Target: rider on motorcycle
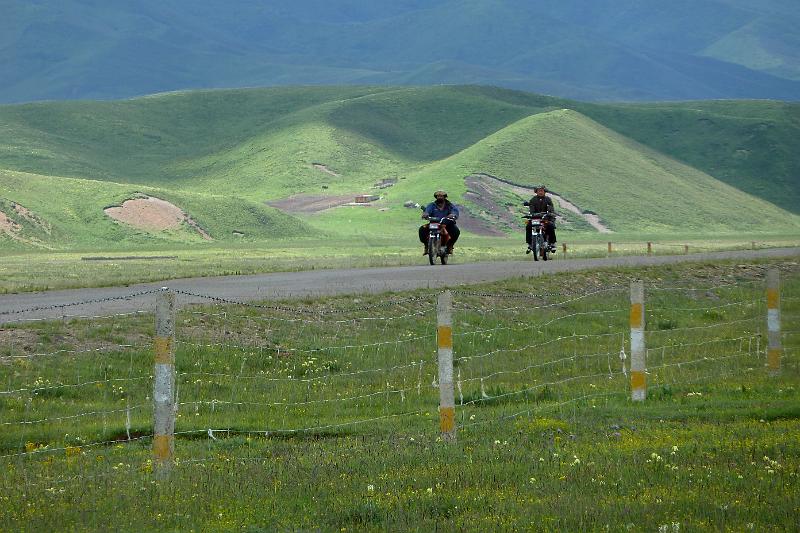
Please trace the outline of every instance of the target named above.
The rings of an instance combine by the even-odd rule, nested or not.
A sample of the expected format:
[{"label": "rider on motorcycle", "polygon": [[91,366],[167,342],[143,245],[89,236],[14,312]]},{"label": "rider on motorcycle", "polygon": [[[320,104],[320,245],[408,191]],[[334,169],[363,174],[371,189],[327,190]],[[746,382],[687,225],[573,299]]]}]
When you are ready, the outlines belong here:
[{"label": "rider on motorcycle", "polygon": [[[529,206],[531,215],[539,213],[548,213],[545,216],[537,215],[537,218],[542,218],[545,223],[543,227],[551,252],[555,252],[556,248],[555,219],[553,203],[551,198],[546,195],[547,188],[543,185],[538,185],[534,188],[536,195],[529,201],[524,204]],[[532,230],[530,220],[526,225],[526,241],[529,247],[528,252],[529,254],[532,241]]]},{"label": "rider on motorcycle", "polygon": [[[449,237],[447,244],[447,253],[452,255],[453,246],[458,239],[460,231],[456,225],[456,220],[460,214],[458,208],[447,199],[447,192],[439,190],[434,193],[435,201],[430,203],[424,210],[422,219],[438,221],[442,219]],[[425,246],[425,250],[422,255],[427,255],[428,237],[428,225],[424,224],[419,229],[419,239]]]}]

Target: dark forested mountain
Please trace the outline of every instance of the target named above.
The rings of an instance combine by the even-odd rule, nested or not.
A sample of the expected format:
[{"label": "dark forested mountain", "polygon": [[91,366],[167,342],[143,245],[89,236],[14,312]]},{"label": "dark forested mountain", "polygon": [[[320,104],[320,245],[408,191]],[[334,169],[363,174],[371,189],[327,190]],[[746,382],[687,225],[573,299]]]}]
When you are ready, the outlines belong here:
[{"label": "dark forested mountain", "polygon": [[796,0],[477,0],[234,0],[227,2],[207,0],[0,0],[0,102],[80,98],[115,98],[188,88],[276,85],[363,84],[489,84],[587,100],[641,100],[735,98],[800,99],[800,10]]}]

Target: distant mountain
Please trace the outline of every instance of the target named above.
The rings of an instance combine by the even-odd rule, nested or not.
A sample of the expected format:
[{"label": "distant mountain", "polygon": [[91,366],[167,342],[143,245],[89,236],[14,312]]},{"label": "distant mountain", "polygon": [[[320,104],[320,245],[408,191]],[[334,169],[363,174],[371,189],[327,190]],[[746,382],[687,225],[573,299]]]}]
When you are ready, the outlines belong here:
[{"label": "distant mountain", "polygon": [[269,1],[157,0],[88,2],[79,0],[3,0],[0,21],[0,103],[54,99],[109,99],[191,88],[293,85],[363,84],[395,85],[486,84],[586,100],[657,100],[735,98],[800,100],[800,13],[795,0],[451,0],[279,0]]}]

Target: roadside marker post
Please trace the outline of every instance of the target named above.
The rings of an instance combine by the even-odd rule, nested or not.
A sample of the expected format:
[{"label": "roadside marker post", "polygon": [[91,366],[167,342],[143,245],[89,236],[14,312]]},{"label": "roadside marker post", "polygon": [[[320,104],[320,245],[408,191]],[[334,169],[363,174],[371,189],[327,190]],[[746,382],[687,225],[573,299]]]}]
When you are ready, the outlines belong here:
[{"label": "roadside marker post", "polygon": [[768,335],[767,364],[769,375],[776,376],[780,373],[782,352],[781,339],[780,298],[780,275],[778,269],[770,269],[767,274],[767,317]]},{"label": "roadside marker post", "polygon": [[446,291],[438,296],[437,305],[437,332],[438,354],[438,368],[440,403],[439,409],[440,419],[440,430],[443,440],[451,442],[456,440],[456,437],[453,372],[453,346],[452,323],[452,295],[451,291]]},{"label": "roadside marker post", "polygon": [[644,333],[645,329],[644,296],[644,287],[642,280],[631,281],[630,306],[630,340],[631,362],[631,397],[633,401],[643,401],[646,397],[646,354]]},{"label": "roadside marker post", "polygon": [[156,299],[155,325],[154,390],[153,394],[154,410],[153,448],[154,470],[159,474],[167,474],[171,468],[174,458],[175,399],[175,304],[176,298],[175,293],[163,287]]}]

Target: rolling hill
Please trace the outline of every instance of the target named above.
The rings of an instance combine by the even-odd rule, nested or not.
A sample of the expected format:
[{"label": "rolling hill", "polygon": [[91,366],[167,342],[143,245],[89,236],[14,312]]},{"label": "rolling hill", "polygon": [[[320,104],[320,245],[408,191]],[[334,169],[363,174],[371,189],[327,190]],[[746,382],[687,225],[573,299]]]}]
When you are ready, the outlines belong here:
[{"label": "rolling hill", "polygon": [[[9,249],[119,249],[160,246],[167,247],[287,238],[310,234],[310,228],[301,221],[268,206],[233,197],[192,193],[176,190],[118,183],[24,173],[0,169],[0,211],[6,215],[0,218],[0,246]],[[176,227],[163,230],[134,226],[116,221],[103,211],[109,207],[123,205],[126,200],[146,197],[155,198],[175,205],[189,216]]]},{"label": "rolling hill", "polygon": [[[793,233],[800,231],[796,160],[789,155],[797,150],[799,105],[771,102],[723,102],[652,104],[590,104],[491,87],[460,87],[318,87],[176,92],[114,102],[50,102],[0,106],[0,209],[15,232],[0,230],[1,242],[16,247],[94,248],[176,244],[198,245],[310,235],[348,236],[355,224],[364,238],[406,234],[419,215],[401,206],[408,201],[425,202],[435,187],[446,187],[476,220],[467,230],[480,232],[497,223],[492,212],[517,203],[523,193],[497,180],[488,206],[469,193],[468,175],[490,175],[522,187],[541,181],[585,212],[595,213],[614,232],[730,234],[740,230],[743,206],[758,220],[756,231]],[[103,209],[146,197],[167,201],[187,215],[180,228],[160,232],[132,227],[108,217]],[[382,198],[368,205],[305,212],[299,207],[329,198],[334,206],[367,191]],[[42,224],[27,223],[14,208],[16,204],[36,215]],[[577,220],[565,230],[593,231]],[[197,227],[208,233],[211,242],[196,231]],[[281,205],[284,213],[266,204]]]}]

